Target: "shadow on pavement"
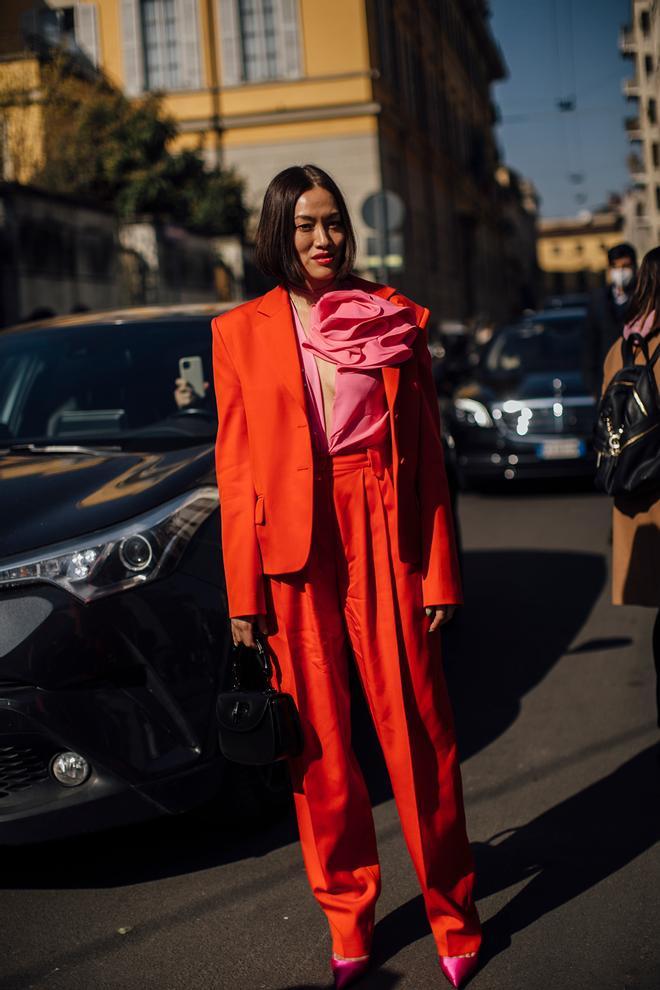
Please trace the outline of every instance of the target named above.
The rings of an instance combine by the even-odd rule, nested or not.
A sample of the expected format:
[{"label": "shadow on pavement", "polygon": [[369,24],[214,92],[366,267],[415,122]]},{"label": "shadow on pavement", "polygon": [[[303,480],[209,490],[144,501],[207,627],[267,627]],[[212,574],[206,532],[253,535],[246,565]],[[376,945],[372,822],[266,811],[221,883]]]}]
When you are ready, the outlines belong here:
[{"label": "shadow on pavement", "polygon": [[[393,990],[402,980],[402,976],[398,974],[386,971],[379,970],[376,962],[374,966],[356,985],[365,990]],[[318,990],[318,985],[313,986],[309,985],[288,985],[281,987],[281,990]],[[330,987],[334,984],[327,984]]]},{"label": "shadow on pavement", "polygon": [[656,843],[660,837],[660,793],[658,789],[658,746],[654,745],[639,753],[610,774],[525,824],[474,847],[479,877],[479,897],[485,897],[528,878],[529,882],[485,925],[485,948],[487,955],[495,955],[508,944],[511,935],[526,928],[547,913],[570,901],[625,866]]},{"label": "shadow on pavement", "polygon": [[[482,958],[485,962],[507,948],[513,935],[533,924],[546,914],[569,902],[622,868],[654,845],[660,837],[660,793],[658,789],[658,746],[654,745],[642,751],[610,774],[523,825],[514,827],[484,843],[474,844],[473,849],[477,860],[478,896],[480,900],[528,879],[523,889],[512,897],[500,911],[485,922]],[[429,932],[421,895],[393,911],[377,925],[375,939],[376,960],[383,963]]]},{"label": "shadow on pavement", "polygon": [[[492,480],[471,484],[468,490],[478,495],[496,499],[500,496],[512,497],[555,496],[573,496],[582,494],[593,497],[599,494],[595,488],[592,474],[580,477],[553,477],[533,479],[524,478]],[[602,494],[603,498],[609,497]]]},{"label": "shadow on pavement", "polygon": [[621,649],[633,644],[632,638],[628,636],[623,637],[594,638],[577,645],[571,649],[566,651],[566,655],[576,655],[591,652],[600,652],[611,649]]},{"label": "shadow on pavement", "polygon": [[[625,646],[631,643],[629,637],[586,643],[571,652],[570,647],[603,590],[607,574],[606,558],[598,554],[525,550],[468,551],[462,556],[466,603],[443,633],[444,667],[455,714],[461,758],[468,758],[502,735],[517,718],[523,697],[539,683],[566,653]],[[364,702],[356,690],[353,719],[355,748],[366,777],[374,805],[392,798],[389,781]]]},{"label": "shadow on pavement", "polygon": [[463,558],[466,603],[444,634],[445,670],[455,711],[460,752],[466,758],[481,750],[504,732],[518,717],[522,698],[539,683],[566,652],[584,624],[603,589],[607,573],[605,557],[598,554],[525,550],[468,551]]}]

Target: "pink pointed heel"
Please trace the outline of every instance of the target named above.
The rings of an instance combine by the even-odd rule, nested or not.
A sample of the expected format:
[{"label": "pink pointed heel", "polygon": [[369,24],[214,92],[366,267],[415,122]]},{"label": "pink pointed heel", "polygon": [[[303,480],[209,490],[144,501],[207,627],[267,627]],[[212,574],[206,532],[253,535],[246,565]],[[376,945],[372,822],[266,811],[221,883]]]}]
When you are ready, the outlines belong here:
[{"label": "pink pointed heel", "polygon": [[476,971],[478,964],[478,952],[473,955],[467,956],[440,956],[439,959],[440,966],[444,975],[454,988],[462,987],[469,977]]},{"label": "pink pointed heel", "polygon": [[369,967],[370,961],[369,957],[362,959],[337,959],[333,956],[331,959],[331,963],[335,986],[336,990],[343,990],[358,981],[366,972]]}]

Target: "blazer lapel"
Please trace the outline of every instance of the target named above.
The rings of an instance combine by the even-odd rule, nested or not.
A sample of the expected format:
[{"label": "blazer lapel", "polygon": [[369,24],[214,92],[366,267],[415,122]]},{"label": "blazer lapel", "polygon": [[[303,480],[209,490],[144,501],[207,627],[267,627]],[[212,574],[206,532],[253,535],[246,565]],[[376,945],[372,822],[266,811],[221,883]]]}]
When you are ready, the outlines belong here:
[{"label": "blazer lapel", "polygon": [[278,286],[263,296],[258,309],[261,318],[259,322],[261,345],[264,349],[275,374],[304,410],[306,407],[302,371],[295,329],[287,292],[282,286]]},{"label": "blazer lapel", "polygon": [[[382,368],[383,382],[389,409],[392,411],[396,402],[400,381],[400,364]],[[396,294],[396,290],[388,286],[382,286],[375,290],[369,289],[373,294],[387,299]]]},{"label": "blazer lapel", "polygon": [[393,411],[397,396],[400,380],[400,365],[394,365],[382,368],[383,383],[389,409]]}]

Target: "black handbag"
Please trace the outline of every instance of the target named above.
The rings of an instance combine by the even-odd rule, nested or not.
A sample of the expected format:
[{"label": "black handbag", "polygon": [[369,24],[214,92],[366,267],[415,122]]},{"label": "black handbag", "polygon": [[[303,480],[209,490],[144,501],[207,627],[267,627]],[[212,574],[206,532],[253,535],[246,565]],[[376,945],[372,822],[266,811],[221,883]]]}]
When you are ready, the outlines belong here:
[{"label": "black handbag", "polygon": [[[598,489],[610,495],[640,495],[660,491],[660,398],[654,372],[654,364],[660,357],[660,342],[650,358],[647,339],[635,334],[621,342],[622,367],[608,385],[598,405],[594,434],[594,445],[597,456],[595,482]],[[636,364],[634,346],[642,351],[644,361]]]},{"label": "black handbag", "polygon": [[[291,695],[274,690],[270,684],[270,661],[262,643],[257,639],[256,649],[239,646],[234,648],[233,663],[233,681],[231,690],[219,693],[216,704],[216,709],[220,750],[229,761],[248,765],[266,765],[286,758],[300,755],[303,747],[302,731],[298,711]],[[244,689],[245,679],[249,675],[248,664],[251,660],[253,676],[256,668],[257,686]]]}]

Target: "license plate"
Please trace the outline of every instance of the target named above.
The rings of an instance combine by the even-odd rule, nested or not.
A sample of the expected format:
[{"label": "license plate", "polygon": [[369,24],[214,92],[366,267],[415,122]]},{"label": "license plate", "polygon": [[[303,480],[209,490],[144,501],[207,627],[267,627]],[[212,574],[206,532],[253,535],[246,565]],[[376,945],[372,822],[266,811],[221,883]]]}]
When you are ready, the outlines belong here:
[{"label": "license plate", "polygon": [[542,459],[571,459],[578,458],[584,455],[585,451],[585,446],[584,441],[571,438],[563,438],[545,441],[537,445],[537,456]]}]

